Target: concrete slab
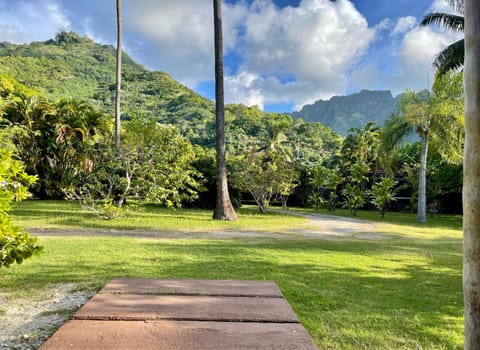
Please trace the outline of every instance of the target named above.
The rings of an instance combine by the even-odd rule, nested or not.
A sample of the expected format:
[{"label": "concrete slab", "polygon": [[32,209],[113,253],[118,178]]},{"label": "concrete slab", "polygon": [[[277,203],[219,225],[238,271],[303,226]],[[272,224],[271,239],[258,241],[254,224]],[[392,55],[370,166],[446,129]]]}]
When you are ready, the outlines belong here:
[{"label": "concrete slab", "polygon": [[300,324],[231,323],[203,322],[175,322],[171,321],[149,322],[88,321],[78,321],[74,320],[61,327],[39,350],[83,350],[87,349],[92,350],[100,349],[105,350],[132,349],[153,350],[259,350],[271,349],[292,350],[318,350],[306,331]]},{"label": "concrete slab", "polygon": [[282,298],[236,297],[188,296],[174,296],[123,294],[116,295],[108,294],[97,294],[74,315],[74,319],[83,320],[189,320],[222,321],[264,322],[283,323],[287,322],[296,323],[298,319],[286,300]]},{"label": "concrete slab", "polygon": [[283,295],[275,283],[266,281],[249,281],[227,280],[197,280],[191,279],[169,280],[147,279],[114,279],[108,285],[104,287],[100,293],[131,294],[147,294],[170,295],[194,295],[217,296],[246,296],[273,297],[281,298]]}]

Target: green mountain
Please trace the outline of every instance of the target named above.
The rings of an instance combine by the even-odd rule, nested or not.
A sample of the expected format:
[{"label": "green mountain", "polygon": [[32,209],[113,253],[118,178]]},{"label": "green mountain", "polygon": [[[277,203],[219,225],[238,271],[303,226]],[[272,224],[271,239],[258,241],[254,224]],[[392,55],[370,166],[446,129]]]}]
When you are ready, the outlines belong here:
[{"label": "green mountain", "polygon": [[[110,45],[100,45],[85,37],[81,37],[74,33],[59,32],[54,39],[43,42],[34,42],[30,44],[20,45],[11,44],[6,42],[0,43],[0,72],[13,77],[21,83],[40,92],[47,97],[53,99],[71,97],[82,100],[88,100],[96,105],[105,112],[113,113],[114,108],[115,78],[115,48]],[[209,110],[213,109],[213,104],[210,100],[203,98],[170,77],[167,73],[151,71],[133,61],[125,52],[122,59],[123,69],[123,101],[125,114],[141,110],[144,114],[163,119],[170,113],[179,111],[179,105],[183,105],[186,100],[194,102],[197,107],[203,107]]]},{"label": "green mountain", "polygon": [[[104,113],[113,115],[114,109],[116,49],[110,45],[100,45],[90,39],[71,32],[59,32],[54,39],[22,45],[17,45],[5,42],[0,43],[0,75],[12,77],[26,86],[53,100],[70,97],[88,101]],[[128,119],[130,115],[137,114],[153,118],[162,123],[175,125],[192,143],[209,148],[215,147],[215,127],[214,104],[211,100],[204,98],[176,81],[166,73],[149,70],[134,61],[124,52],[122,60],[122,118]],[[226,106],[227,137],[230,154],[244,154],[253,147],[261,147],[266,138],[266,125],[273,119],[286,117],[281,115],[263,112],[254,107],[233,104]],[[306,123],[300,119],[292,122],[285,143],[296,149],[296,153],[309,162],[324,158],[336,151],[340,145],[339,136],[319,123]]]},{"label": "green mountain", "polygon": [[387,117],[394,113],[400,96],[394,98],[390,91],[378,91],[362,90],[361,92],[346,96],[335,96],[328,100],[320,100],[311,105],[305,105],[300,111],[292,113],[293,118],[300,118],[311,122],[315,121],[331,128],[336,132],[342,135],[346,135],[348,130],[353,127],[360,128],[369,121],[373,121],[382,126]]}]

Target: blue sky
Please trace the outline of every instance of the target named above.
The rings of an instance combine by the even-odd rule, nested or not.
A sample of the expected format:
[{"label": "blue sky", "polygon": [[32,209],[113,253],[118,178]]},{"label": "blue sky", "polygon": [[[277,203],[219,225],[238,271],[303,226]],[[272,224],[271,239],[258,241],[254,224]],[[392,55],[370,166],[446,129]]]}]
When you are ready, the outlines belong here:
[{"label": "blue sky", "polygon": [[[326,99],[334,95],[350,94],[365,89],[389,89],[395,96],[407,89],[419,90],[427,87],[433,73],[431,64],[436,53],[459,36],[438,28],[419,28],[418,23],[425,14],[434,11],[450,11],[445,0],[225,0],[223,5],[225,53],[225,101],[258,106],[267,111],[288,112],[319,99]],[[212,0],[123,0],[124,36],[124,48],[130,56],[150,69],[165,71],[184,84],[208,98],[213,98],[213,35]],[[18,43],[47,40],[63,29],[72,30],[102,43],[115,44],[115,0],[0,0],[0,40]]]}]

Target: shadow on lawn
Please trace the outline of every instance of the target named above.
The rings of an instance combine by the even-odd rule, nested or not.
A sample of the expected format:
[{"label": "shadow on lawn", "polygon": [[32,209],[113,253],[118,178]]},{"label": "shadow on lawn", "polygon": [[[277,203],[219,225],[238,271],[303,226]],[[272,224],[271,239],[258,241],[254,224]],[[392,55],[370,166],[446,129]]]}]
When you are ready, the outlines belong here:
[{"label": "shadow on lawn", "polygon": [[[6,274],[0,285],[24,283],[37,289],[48,283],[77,282],[100,288],[114,277],[271,280],[276,282],[305,326],[319,345],[334,338],[351,346],[354,342],[362,348],[382,348],[378,334],[391,335],[390,344],[400,347],[418,345],[451,348],[460,346],[434,330],[451,328],[456,333],[463,331],[457,321],[462,316],[461,262],[461,239],[454,243],[430,242],[420,245],[414,241],[376,242],[339,242],[312,240],[276,241],[262,239],[221,241],[205,240],[160,241],[156,240],[124,240],[117,238],[123,245],[113,252],[108,245],[112,238],[70,239],[74,253],[69,257],[68,252],[54,251],[57,257],[37,260],[27,269]],[[425,259],[412,259],[412,255],[425,256]],[[98,254],[101,263],[91,259]],[[45,254],[49,254],[48,241]]]}]

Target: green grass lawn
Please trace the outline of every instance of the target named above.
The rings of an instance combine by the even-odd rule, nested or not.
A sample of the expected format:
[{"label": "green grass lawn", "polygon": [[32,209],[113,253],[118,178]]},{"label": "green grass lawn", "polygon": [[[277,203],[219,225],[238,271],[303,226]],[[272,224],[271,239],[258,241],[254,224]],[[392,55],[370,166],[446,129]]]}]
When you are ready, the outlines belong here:
[{"label": "green grass lawn", "polygon": [[238,213],[240,220],[234,222],[216,221],[212,220],[213,211],[186,209],[167,209],[152,204],[138,205],[126,217],[120,217],[114,220],[103,220],[88,212],[81,209],[77,202],[61,201],[23,201],[15,206],[13,216],[16,224],[29,229],[68,230],[108,231],[113,230],[154,231],[170,232],[174,233],[181,232],[241,231],[251,231],[287,233],[292,226],[300,228],[308,227],[305,219],[284,214],[272,213],[265,215],[252,208],[240,209]]},{"label": "green grass lawn", "polygon": [[[115,277],[235,279],[275,281],[320,349],[462,349],[463,317],[461,231],[457,226],[431,222],[427,225],[408,224],[408,218],[396,223],[387,223],[391,213],[387,213],[385,223],[379,224],[379,230],[388,234],[389,238],[380,240],[360,240],[356,239],[322,240],[298,237],[293,240],[290,234],[283,238],[187,239],[90,236],[40,237],[41,244],[45,246],[45,251],[41,256],[0,272],[0,291],[27,295],[56,283],[76,282],[84,289],[98,289]],[[248,210],[240,211],[239,223],[214,223],[210,221],[211,212],[180,210],[172,212],[149,207],[135,215],[153,217],[142,228],[158,227],[155,220],[166,221],[163,227],[176,231],[219,229],[260,230],[267,232],[283,232],[297,225],[306,225],[305,220],[278,214],[263,216]],[[14,214],[15,221],[29,227],[105,229],[116,227],[115,221],[102,223],[89,218],[71,203],[46,202],[26,202],[17,207]],[[133,229],[135,225],[124,219],[117,224],[123,229]],[[54,212],[64,207],[62,221]]]}]

